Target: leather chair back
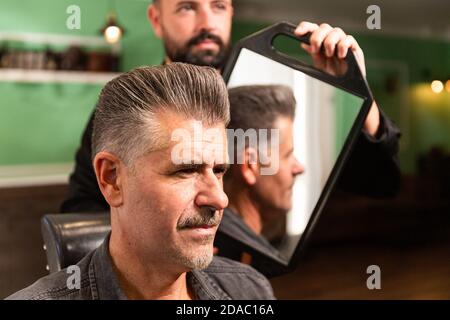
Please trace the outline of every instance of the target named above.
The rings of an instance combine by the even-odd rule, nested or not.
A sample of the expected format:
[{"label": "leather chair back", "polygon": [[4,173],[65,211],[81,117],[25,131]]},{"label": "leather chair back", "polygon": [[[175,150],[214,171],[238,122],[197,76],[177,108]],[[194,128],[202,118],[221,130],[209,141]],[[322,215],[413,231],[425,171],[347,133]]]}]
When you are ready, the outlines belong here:
[{"label": "leather chair back", "polygon": [[81,213],[79,214],[47,214],[41,220],[41,230],[44,242],[44,248],[46,252],[47,260],[47,268],[50,273],[56,272],[79,262],[86,254],[100,246],[104,239],[111,229],[110,222],[110,213]]}]

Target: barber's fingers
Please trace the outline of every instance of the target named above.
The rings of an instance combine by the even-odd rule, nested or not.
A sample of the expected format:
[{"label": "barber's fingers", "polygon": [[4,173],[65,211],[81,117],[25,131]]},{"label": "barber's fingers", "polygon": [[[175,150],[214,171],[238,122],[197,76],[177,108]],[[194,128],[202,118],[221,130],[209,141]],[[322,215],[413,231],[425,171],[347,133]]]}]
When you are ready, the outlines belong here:
[{"label": "barber's fingers", "polygon": [[[346,38],[347,36],[341,28],[332,28],[329,24],[323,23],[320,26],[314,23],[302,21],[297,27],[294,33],[299,36],[301,36],[311,31],[310,41],[311,45],[308,45],[304,43],[301,44],[301,47],[309,53],[319,53],[320,48],[324,43],[325,49],[329,49],[325,52],[331,54],[327,56],[332,56],[335,51],[335,46]],[[341,43],[342,48],[340,50],[346,54],[348,48],[351,44],[348,38],[347,41]],[[349,36],[353,39],[354,41],[353,37]]]},{"label": "barber's fingers", "polygon": [[354,37],[350,35],[346,35],[344,38],[340,39],[339,43],[337,45],[338,58],[344,58],[347,54],[349,48],[354,51],[360,49],[358,44],[354,38]]},{"label": "barber's fingers", "polygon": [[[304,50],[311,54],[320,54],[320,49],[322,45],[326,39],[335,29],[328,24],[323,23],[319,26],[315,24],[307,22],[301,22],[294,33],[300,36],[308,32],[311,32],[310,39],[310,45],[302,43],[301,45]],[[336,36],[334,34],[333,36],[331,40]],[[340,30],[340,29],[333,33],[336,33]],[[334,52],[334,49],[330,51]]]},{"label": "barber's fingers", "polygon": [[294,32],[295,35],[301,36],[309,32],[312,32],[319,28],[319,27],[317,24],[305,21],[301,21]]},{"label": "barber's fingers", "polygon": [[347,54],[349,49],[352,50],[356,60],[357,61],[364,76],[366,75],[365,63],[364,54],[362,50],[357,42],[354,37],[350,35],[346,35],[346,37],[340,40],[337,46],[338,58],[342,59],[346,57]]},{"label": "barber's fingers", "polygon": [[[305,21],[301,21],[294,32],[297,36],[301,36],[309,32],[312,33],[318,29],[319,29],[319,25],[318,24]],[[309,45],[304,43],[301,43],[301,47],[307,52],[310,54],[314,54],[313,48]]]},{"label": "barber's fingers", "polygon": [[[340,59],[345,59],[349,49],[352,50],[364,76],[365,76],[365,70],[364,55],[362,50],[353,36],[346,34],[341,28],[332,28],[329,24],[323,23],[320,26],[314,23],[302,21],[297,27],[294,33],[299,36],[301,36],[309,32],[311,32],[310,40],[311,46],[301,42],[301,47],[314,58],[314,55],[321,55],[320,49],[323,44],[325,51],[325,56],[328,57],[335,55]],[[317,56],[315,60],[319,60]]]},{"label": "barber's fingers", "polygon": [[321,24],[317,30],[313,31],[310,37],[310,44],[312,48],[312,52],[315,53],[320,53],[320,49],[324,41],[329,34],[333,29],[330,25],[326,24]]},{"label": "barber's fingers", "polygon": [[323,46],[325,50],[325,54],[327,57],[331,57],[335,54],[336,48],[339,42],[347,37],[346,36],[346,35],[341,28],[334,28],[330,31],[329,31],[323,41]]}]

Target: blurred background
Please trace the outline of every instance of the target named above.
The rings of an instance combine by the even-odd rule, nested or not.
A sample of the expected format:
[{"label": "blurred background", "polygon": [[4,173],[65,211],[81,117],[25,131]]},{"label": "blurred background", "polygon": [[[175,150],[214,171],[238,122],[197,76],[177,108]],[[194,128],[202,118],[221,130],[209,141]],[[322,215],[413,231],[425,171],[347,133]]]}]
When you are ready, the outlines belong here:
[{"label": "blurred background", "polygon": [[[275,22],[284,20],[297,23],[303,20],[319,23],[326,22],[355,36],[365,54],[368,80],[378,104],[402,131],[399,157],[403,177],[401,192],[393,198],[375,199],[334,192],[323,213],[303,262],[295,272],[271,280],[278,298],[295,299],[450,299],[450,3],[445,0],[418,0],[376,1],[381,10],[381,29],[369,30],[365,22],[371,14],[365,12],[371,1],[291,0],[234,0],[233,42]],[[67,182],[82,133],[102,86],[119,73],[137,66],[161,64],[163,57],[163,46],[154,34],[146,16],[146,10],[151,0],[39,0],[0,0],[0,299],[28,285],[47,273],[40,229],[40,219],[44,214],[57,212],[67,189]],[[378,265],[381,270],[381,290],[369,290],[366,285],[368,265]],[[68,29],[66,22],[73,11],[67,11],[73,4],[81,9],[81,24],[79,29]],[[300,50],[295,43],[281,44],[285,52],[298,55]]]}]

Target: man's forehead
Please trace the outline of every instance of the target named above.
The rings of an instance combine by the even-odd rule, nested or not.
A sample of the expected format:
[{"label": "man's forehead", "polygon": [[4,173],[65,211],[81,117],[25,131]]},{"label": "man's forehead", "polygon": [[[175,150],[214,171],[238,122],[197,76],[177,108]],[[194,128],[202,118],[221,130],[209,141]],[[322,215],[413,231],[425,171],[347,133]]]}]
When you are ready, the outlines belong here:
[{"label": "man's forehead", "polygon": [[227,162],[226,156],[227,152],[227,138],[225,128],[225,123],[220,121],[213,124],[209,124],[203,121],[187,118],[182,115],[169,112],[156,115],[158,126],[157,130],[151,130],[154,137],[152,143],[154,147],[151,151],[160,153],[164,157],[168,156],[177,163],[181,161],[185,163],[190,162],[223,163]]},{"label": "man's forehead", "polygon": [[194,163],[198,164],[203,163],[207,164],[222,163],[227,163],[227,139],[224,124],[219,124],[210,126],[206,126],[200,121],[190,121],[182,127],[177,128],[172,131],[170,147],[171,157],[172,161],[176,164],[185,163]]}]

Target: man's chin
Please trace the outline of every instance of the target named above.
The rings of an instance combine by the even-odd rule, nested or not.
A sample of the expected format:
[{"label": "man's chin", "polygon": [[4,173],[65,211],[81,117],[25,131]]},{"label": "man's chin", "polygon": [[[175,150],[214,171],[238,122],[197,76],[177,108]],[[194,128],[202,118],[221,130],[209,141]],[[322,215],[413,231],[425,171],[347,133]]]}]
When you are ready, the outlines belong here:
[{"label": "man's chin", "polygon": [[207,66],[216,67],[220,64],[222,64],[225,60],[225,58],[221,56],[221,55],[220,51],[210,50],[193,50],[187,55],[186,59],[188,62],[193,64]]},{"label": "man's chin", "polygon": [[210,250],[203,252],[200,254],[197,253],[194,257],[190,258],[188,263],[186,264],[185,264],[189,269],[194,270],[201,270],[206,268],[209,266],[213,259],[213,252],[212,247]]},{"label": "man's chin", "polygon": [[206,66],[210,66],[214,67],[216,63],[216,57],[210,56],[202,56],[194,59],[192,60],[196,62],[196,65]]},{"label": "man's chin", "polygon": [[176,250],[170,250],[170,254],[172,263],[179,267],[181,272],[188,272],[192,270],[197,270],[204,269],[209,266],[213,259],[213,244],[206,245],[186,246],[186,244],[177,247]]}]

